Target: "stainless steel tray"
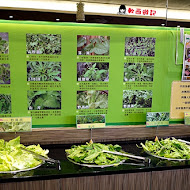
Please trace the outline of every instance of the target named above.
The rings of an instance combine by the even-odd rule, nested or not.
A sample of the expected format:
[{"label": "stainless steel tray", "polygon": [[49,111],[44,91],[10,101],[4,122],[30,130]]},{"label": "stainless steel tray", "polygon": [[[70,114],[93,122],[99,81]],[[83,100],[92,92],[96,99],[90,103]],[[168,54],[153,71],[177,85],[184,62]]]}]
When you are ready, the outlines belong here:
[{"label": "stainless steel tray", "polygon": [[108,165],[98,165],[92,164],[78,163],[67,157],[68,160],[73,163],[77,165],[88,167],[95,168],[103,168],[108,167],[117,166],[124,163],[125,161],[126,160],[122,160],[121,162]]},{"label": "stainless steel tray", "polygon": [[174,161],[190,161],[190,159],[180,159],[170,158],[162,157],[152,154],[151,152],[145,151],[148,155],[161,159],[165,160]]}]

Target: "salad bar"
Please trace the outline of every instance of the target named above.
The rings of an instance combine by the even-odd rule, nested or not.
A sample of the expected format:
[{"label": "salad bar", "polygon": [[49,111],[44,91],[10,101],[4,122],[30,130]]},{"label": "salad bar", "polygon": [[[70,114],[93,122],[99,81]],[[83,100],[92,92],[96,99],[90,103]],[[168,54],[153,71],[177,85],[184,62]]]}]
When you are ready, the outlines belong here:
[{"label": "salad bar", "polygon": [[45,145],[47,146],[33,145],[25,146],[20,143],[20,136],[7,142],[3,140],[0,141],[1,145],[0,150],[0,181],[4,183],[42,180],[49,179],[66,179],[94,176],[99,176],[116,175],[145,173],[149,174],[150,172],[170,170],[177,170],[190,168],[190,147],[187,143],[188,141],[172,138],[160,139],[157,138],[151,141],[146,141],[112,142],[104,144],[90,141],[85,144],[67,145]]}]

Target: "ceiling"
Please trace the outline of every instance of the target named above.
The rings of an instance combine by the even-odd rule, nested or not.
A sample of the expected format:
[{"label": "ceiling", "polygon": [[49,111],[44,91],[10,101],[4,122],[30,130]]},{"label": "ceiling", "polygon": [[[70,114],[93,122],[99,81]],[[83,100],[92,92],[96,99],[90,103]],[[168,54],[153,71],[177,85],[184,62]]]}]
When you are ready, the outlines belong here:
[{"label": "ceiling", "polygon": [[[128,6],[127,7],[131,6],[138,7],[147,7],[162,8],[166,8],[167,3],[168,3],[168,7],[169,9],[178,10],[183,10],[190,11],[190,0],[16,0],[19,1],[23,2],[24,5],[24,2],[32,2],[34,3],[38,1],[38,2],[47,3],[62,3],[64,4],[66,2],[79,2],[81,1],[85,3],[86,2],[90,3],[103,4],[124,5]],[[12,3],[17,2],[14,0],[9,0],[5,1],[5,0],[0,0],[0,2],[3,1],[0,4],[0,6],[7,2],[7,3],[10,2],[10,8]],[[8,5],[7,7],[9,7]]]},{"label": "ceiling", "polygon": [[85,2],[92,3],[109,4],[119,5],[123,4],[127,6],[131,6],[148,7],[165,8],[166,8],[167,1],[168,1],[168,7],[169,9],[184,10],[190,10],[190,0],[23,0],[21,1],[35,1],[52,2],[59,2],[63,1],[78,2],[80,1]]},{"label": "ceiling", "polygon": [[[123,4],[127,6],[135,6],[146,7],[150,7],[165,8],[167,3],[167,0],[82,0],[82,2],[96,3],[115,4],[119,5]],[[190,10],[190,0],[168,0],[168,7],[169,9],[186,10]],[[79,0],[67,0],[65,1],[79,2]],[[55,1],[62,1],[60,0],[52,0]]]}]

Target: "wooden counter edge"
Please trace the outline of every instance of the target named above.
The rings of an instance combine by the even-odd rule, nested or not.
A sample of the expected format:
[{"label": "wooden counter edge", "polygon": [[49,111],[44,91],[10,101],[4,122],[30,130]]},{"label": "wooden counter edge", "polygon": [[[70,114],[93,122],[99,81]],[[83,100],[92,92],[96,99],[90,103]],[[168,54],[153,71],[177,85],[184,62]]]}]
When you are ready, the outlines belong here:
[{"label": "wooden counter edge", "polygon": [[[139,140],[148,139],[152,139],[156,136],[161,137],[167,137],[171,136],[186,137],[190,136],[190,127],[182,124],[177,124],[175,125],[166,126],[160,127],[147,127],[144,125],[139,125],[117,126],[109,126],[104,128],[94,129],[92,135],[93,141],[98,142],[118,141]],[[21,138],[21,143],[26,144],[62,144],[83,143],[90,140],[90,129],[77,129],[74,127],[61,127],[59,128],[35,128],[30,132],[6,133],[0,133],[0,139],[10,140],[18,136],[22,137]]]}]

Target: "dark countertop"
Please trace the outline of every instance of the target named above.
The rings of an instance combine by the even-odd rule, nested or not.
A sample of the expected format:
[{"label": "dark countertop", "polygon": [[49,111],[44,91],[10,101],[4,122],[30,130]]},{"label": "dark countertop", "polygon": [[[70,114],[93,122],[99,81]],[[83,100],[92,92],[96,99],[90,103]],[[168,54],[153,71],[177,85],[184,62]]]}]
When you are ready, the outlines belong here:
[{"label": "dark countertop", "polygon": [[[44,148],[48,148],[50,152],[49,153],[49,157],[60,161],[61,171],[53,164],[44,164],[38,168],[29,171],[16,173],[17,174],[0,174],[0,182],[11,182],[24,181],[50,179],[54,179],[74,177],[101,175],[120,174],[124,173],[145,172],[176,169],[190,168],[190,161],[181,161],[183,162],[163,160],[148,155],[135,145],[140,145],[140,141],[129,142],[109,142],[112,144],[117,144],[121,145],[124,151],[132,153],[132,154],[147,157],[151,159],[151,163],[146,165],[130,160],[127,161],[123,164],[115,167],[99,168],[91,168],[79,166],[74,164],[67,160],[65,153],[65,149],[70,148],[72,145],[51,145],[41,146]],[[104,144],[109,144],[108,142]]]}]

